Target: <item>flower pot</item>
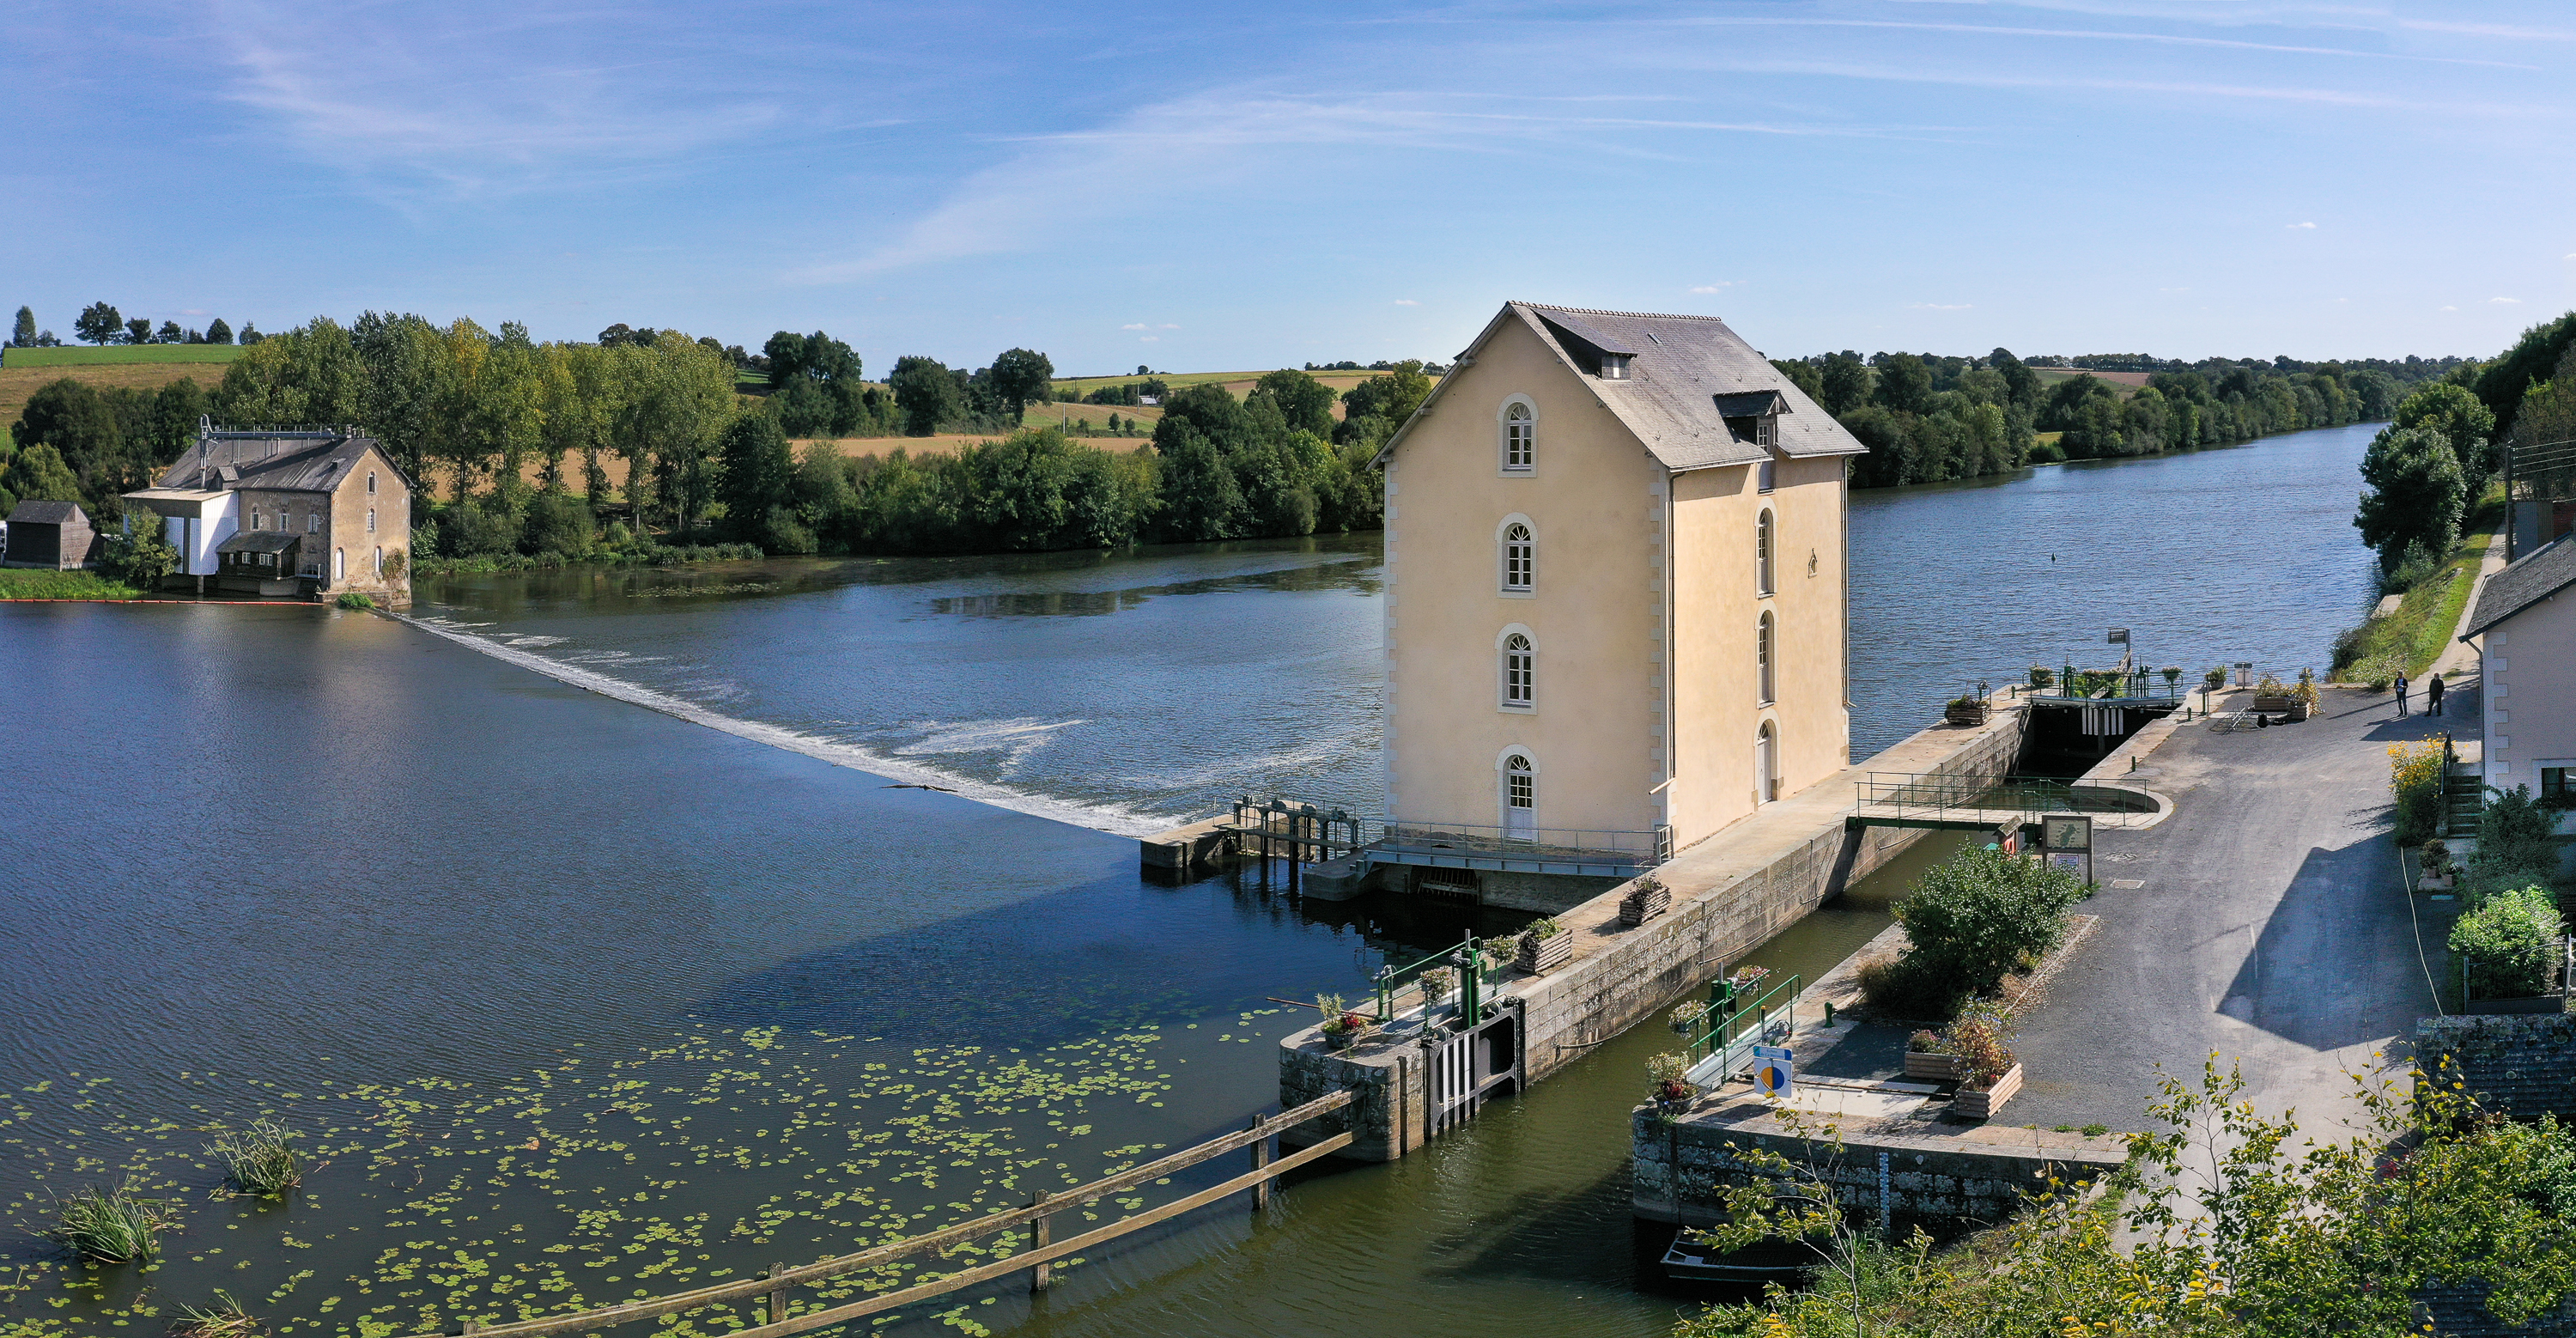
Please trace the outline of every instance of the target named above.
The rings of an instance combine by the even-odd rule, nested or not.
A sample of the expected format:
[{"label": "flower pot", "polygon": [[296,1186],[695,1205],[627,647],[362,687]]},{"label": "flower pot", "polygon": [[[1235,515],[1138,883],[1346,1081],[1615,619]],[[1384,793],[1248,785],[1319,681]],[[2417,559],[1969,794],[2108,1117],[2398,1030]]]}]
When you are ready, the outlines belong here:
[{"label": "flower pot", "polygon": [[1963,1118],[1982,1120],[1990,1119],[2021,1087],[2023,1080],[2023,1066],[2017,1062],[1988,1089],[1978,1090],[1963,1086],[1953,1095],[1952,1112]]},{"label": "flower pot", "polygon": [[1328,1031],[1323,1034],[1325,1043],[1330,1050],[1343,1051],[1352,1048],[1369,1033],[1369,1028],[1355,1028],[1350,1030],[1337,1032]]},{"label": "flower pot", "polygon": [[1904,1057],[1903,1076],[1908,1079],[1942,1082],[1955,1082],[1963,1080],[1967,1076],[1966,1060],[1959,1056],[1908,1051]]},{"label": "flower pot", "polygon": [[1945,719],[1949,724],[1965,726],[1981,726],[1987,722],[1990,705],[1981,701],[1971,704],[1951,703],[1945,709]]},{"label": "flower pot", "polygon": [[2266,695],[2257,693],[2251,700],[2250,709],[2264,713],[2290,713],[2295,706],[2304,711],[2304,701],[2287,695]]},{"label": "flower pot", "polygon": [[1634,927],[1669,910],[1670,890],[1659,885],[1650,888],[1639,887],[1623,897],[1620,909],[1620,919],[1623,926]]},{"label": "flower pot", "polygon": [[1523,938],[1514,964],[1521,970],[1533,974],[1539,974],[1570,961],[1573,937],[1572,933],[1560,932],[1542,939]]}]

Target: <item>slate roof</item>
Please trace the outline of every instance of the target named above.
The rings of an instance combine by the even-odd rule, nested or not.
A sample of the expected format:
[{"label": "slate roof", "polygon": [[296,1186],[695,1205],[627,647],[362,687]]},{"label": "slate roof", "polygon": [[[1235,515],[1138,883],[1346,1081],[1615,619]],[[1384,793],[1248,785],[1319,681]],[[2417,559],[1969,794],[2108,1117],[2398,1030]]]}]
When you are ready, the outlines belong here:
[{"label": "slate roof", "polygon": [[[1558,307],[1511,301],[1460,358],[1465,363],[1509,321],[1521,321],[1569,366],[1660,462],[1673,472],[1761,461],[1765,448],[1737,438],[1723,419],[1758,412],[1766,396],[1778,397],[1776,450],[1789,457],[1864,455],[1868,450],[1723,322],[1716,317],[1630,313]],[[1628,377],[1616,381],[1599,378],[1603,355],[1628,356]],[[1428,413],[1456,376],[1443,377],[1414,418]],[[1411,426],[1410,422],[1390,440],[1380,459],[1396,448]]]},{"label": "slate roof", "polygon": [[[282,438],[219,434],[200,437],[162,476],[157,485],[164,488],[328,491],[337,486],[367,450],[378,445],[373,438],[360,435]],[[391,472],[409,488],[409,480],[395,470]]]},{"label": "slate roof", "polygon": [[2461,640],[2477,635],[2576,583],[2576,534],[2561,537],[2492,574],[2482,588],[2468,628],[2462,633]]},{"label": "slate roof", "polygon": [[61,524],[76,521],[86,522],[86,515],[75,502],[51,500],[27,500],[18,503],[7,518],[7,524],[14,525],[23,523],[46,524]]},{"label": "slate roof", "polygon": [[281,552],[294,547],[302,540],[302,535],[290,532],[263,530],[240,530],[223,540],[216,550],[219,554],[247,552]]}]

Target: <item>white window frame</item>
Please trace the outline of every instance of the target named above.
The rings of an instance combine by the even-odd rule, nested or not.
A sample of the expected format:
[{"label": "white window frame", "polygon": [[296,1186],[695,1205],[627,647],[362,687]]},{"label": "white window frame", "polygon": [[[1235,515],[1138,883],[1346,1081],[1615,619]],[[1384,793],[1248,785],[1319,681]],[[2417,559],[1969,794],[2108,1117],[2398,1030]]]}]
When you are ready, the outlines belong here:
[{"label": "white window frame", "polygon": [[[1497,755],[1494,765],[1496,777],[1497,824],[1507,836],[1511,832],[1512,783],[1516,776],[1526,776],[1529,803],[1520,806],[1529,813],[1528,829],[1534,834],[1539,828],[1536,802],[1537,778],[1541,771],[1533,750],[1515,743],[1504,748]],[[1511,764],[1516,758],[1523,765],[1516,769]]]},{"label": "white window frame", "polygon": [[317,534],[321,532],[322,513],[318,507],[308,512],[308,525],[307,534]]},{"label": "white window frame", "polygon": [[[1507,626],[1497,636],[1495,641],[1497,709],[1512,714],[1527,714],[1535,711],[1535,692],[1536,636],[1524,625],[1515,623]],[[1525,662],[1516,667],[1513,663],[1515,656],[1525,657]],[[1516,648],[1512,643],[1516,638],[1523,644]],[[1521,693],[1517,700],[1514,695],[1516,686]]]},{"label": "white window frame", "polygon": [[379,545],[374,548],[374,564],[373,571],[376,578],[381,579],[383,575],[383,565],[384,559],[383,548]]},{"label": "white window frame", "polygon": [[1630,380],[1630,355],[1606,353],[1602,355],[1600,378],[1607,380]]},{"label": "white window frame", "polygon": [[371,534],[376,531],[376,511],[373,507],[367,509],[367,532]]},{"label": "white window frame", "polygon": [[[1515,394],[1507,397],[1497,409],[1497,455],[1498,471],[1502,476],[1519,478],[1532,477],[1536,471],[1536,441],[1539,416],[1536,404],[1527,394]],[[1516,422],[1525,424],[1526,432],[1521,442],[1517,462],[1514,448],[1513,431]],[[1515,420],[1511,414],[1516,407],[1526,412],[1525,419]]]},{"label": "white window frame", "polygon": [[1757,491],[1766,494],[1775,492],[1777,484],[1777,455],[1766,449],[1763,457],[1756,466]]},{"label": "white window frame", "polygon": [[[1496,574],[1498,595],[1505,598],[1529,599],[1535,597],[1535,524],[1524,514],[1514,513],[1505,517],[1496,529]],[[1516,585],[1515,542],[1512,533],[1516,527],[1524,533],[1519,543],[1524,551],[1518,555],[1517,573],[1522,579]]]},{"label": "white window frame", "polygon": [[1755,642],[1758,700],[1760,705],[1768,706],[1776,703],[1776,678],[1778,651],[1776,622],[1771,611],[1766,609],[1758,616]]},{"label": "white window frame", "polygon": [[345,579],[345,548],[334,549],[332,580],[336,581]]},{"label": "white window frame", "polygon": [[1758,510],[1755,537],[1756,584],[1758,597],[1769,597],[1776,593],[1776,570],[1778,543],[1776,513],[1766,505]]}]

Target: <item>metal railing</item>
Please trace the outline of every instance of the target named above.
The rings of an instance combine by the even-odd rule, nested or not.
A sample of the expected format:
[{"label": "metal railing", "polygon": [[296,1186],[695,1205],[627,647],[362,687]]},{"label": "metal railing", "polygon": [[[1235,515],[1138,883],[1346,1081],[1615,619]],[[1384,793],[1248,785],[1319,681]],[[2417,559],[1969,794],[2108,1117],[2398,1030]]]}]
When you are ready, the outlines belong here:
[{"label": "metal railing", "polygon": [[[1382,965],[1372,980],[1376,1001],[1376,1021],[1382,1026],[1394,1020],[1394,1001],[1405,984],[1416,981],[1424,971],[1441,967],[1453,968],[1458,972],[1459,1016],[1468,1026],[1480,1021],[1486,1001],[1484,959],[1472,934],[1455,947],[1438,951],[1406,965]],[[1425,998],[1426,1025],[1432,1000]]]},{"label": "metal railing", "polygon": [[1445,822],[1387,822],[1362,825],[1362,832],[1375,831],[1374,845],[1391,850],[1430,851],[1507,855],[1518,858],[1577,860],[1604,855],[1618,856],[1643,868],[1669,860],[1672,840],[1670,828],[1641,831],[1507,827]]},{"label": "metal railing", "polygon": [[2037,686],[2024,682],[2011,685],[2014,697],[2047,700],[2149,701],[2182,701],[2202,686],[2198,674],[2185,673],[2168,682],[2160,670],[2110,671],[2074,670],[2075,682],[2069,682],[2065,671],[2059,670],[2050,685]]},{"label": "metal railing", "polygon": [[2077,785],[2054,778],[1951,776],[1934,773],[1870,773],[1855,783],[1858,805],[1864,809],[1891,810],[1900,818],[1936,819],[1973,814],[2016,814],[2028,820],[2046,812],[2133,812],[2154,807],[2143,791],[2100,782]]},{"label": "metal railing", "polygon": [[1794,1034],[1793,1010],[1804,977],[1793,974],[1745,1005],[1737,1004],[1737,987],[1724,977],[1711,984],[1711,996],[1701,1018],[1715,1018],[1714,1026],[1687,1044],[1684,1055],[1692,1061],[1684,1080],[1703,1087],[1722,1081],[1739,1065],[1748,1061],[1754,1045],[1775,1043]]}]

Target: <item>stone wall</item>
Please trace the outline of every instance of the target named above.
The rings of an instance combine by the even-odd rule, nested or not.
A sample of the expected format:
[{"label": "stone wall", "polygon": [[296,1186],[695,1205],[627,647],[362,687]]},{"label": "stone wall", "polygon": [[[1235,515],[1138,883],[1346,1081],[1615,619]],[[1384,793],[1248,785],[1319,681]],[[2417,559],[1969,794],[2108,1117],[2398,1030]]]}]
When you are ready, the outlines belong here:
[{"label": "stone wall", "polygon": [[1664,1120],[1643,1107],[1632,1115],[1632,1209],[1639,1218],[1695,1226],[1714,1225],[1720,1218],[1719,1197],[1726,1186],[1768,1176],[1739,1157],[1739,1149],[1759,1148],[1811,1170],[1834,1187],[1844,1207],[1875,1214],[1881,1205],[1877,1154],[1888,1153],[1887,1208],[1900,1217],[2002,1220],[2051,1175],[2070,1185],[2081,1185],[2119,1168],[2125,1157],[2107,1141],[2013,1130],[2013,1142],[1977,1141],[1957,1136],[1888,1134],[1846,1135],[1840,1145],[1800,1137],[1764,1114],[1736,1112],[1737,1118]]},{"label": "stone wall", "polygon": [[2428,1074],[2436,1074],[2446,1058],[2483,1106],[2526,1120],[2547,1113],[2564,1120],[2576,1118],[2576,1014],[2517,1016],[2456,1016],[2421,1019],[2416,1032],[2416,1065]]}]

